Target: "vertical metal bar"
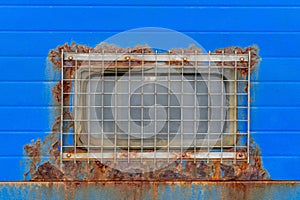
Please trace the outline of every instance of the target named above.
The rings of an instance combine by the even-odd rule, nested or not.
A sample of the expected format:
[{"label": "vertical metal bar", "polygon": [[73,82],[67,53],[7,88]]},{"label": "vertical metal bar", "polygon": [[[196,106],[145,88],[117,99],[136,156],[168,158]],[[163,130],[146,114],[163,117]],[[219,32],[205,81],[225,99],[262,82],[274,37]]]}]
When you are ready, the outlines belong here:
[{"label": "vertical metal bar", "polygon": [[[74,163],[76,163],[77,151],[77,132],[76,134],[77,130],[76,128],[77,120],[76,122],[77,118],[76,118],[75,122],[74,125],[75,123],[74,129],[75,127],[74,143]],[[75,61],[75,68],[77,72],[78,66],[78,62],[76,58]],[[78,81],[77,73],[75,73],[75,83],[79,84],[78,83],[77,81]],[[77,106],[76,106],[74,110],[74,114],[76,117]],[[77,55],[77,48],[75,52]],[[80,134],[79,131],[78,134]],[[81,82],[81,79],[80,80]]]},{"label": "vertical metal bar", "polygon": [[[198,62],[196,61],[195,67],[195,71],[194,88],[194,163],[196,163],[196,158],[195,154],[196,155],[197,139],[197,127],[198,129],[197,124],[197,111],[199,112],[197,108],[197,82],[198,66]],[[197,55],[197,51],[196,50],[194,54]]]},{"label": "vertical metal bar", "polygon": [[[182,164],[183,158],[183,136],[184,122],[184,118],[183,113],[185,108],[184,107],[183,100],[183,96],[184,90],[183,92],[184,79],[183,75],[184,67],[184,59],[182,59],[181,77],[181,103],[183,107],[182,111],[181,112],[181,120],[183,120],[182,124],[181,125],[180,132],[181,130],[181,138],[180,155],[180,161]],[[182,49],[181,56],[183,58],[184,53]]]},{"label": "vertical metal bar", "polygon": [[[128,85],[129,89],[128,87],[129,94],[128,92],[128,102],[129,106],[128,117],[128,147],[127,158],[128,164],[130,161],[130,145],[131,129],[131,117],[130,113],[131,109],[130,101],[131,93],[131,61],[129,58],[128,75],[129,73]],[[130,49],[130,56],[132,52],[131,51]]]},{"label": "vertical metal bar", "polygon": [[103,163],[103,161],[104,141],[103,142],[104,138],[104,58],[103,60],[104,54],[104,48],[102,51],[102,59],[101,76],[101,100],[102,98],[101,106],[102,110],[101,115],[101,126],[102,130],[101,139],[101,163]]},{"label": "vertical metal bar", "polygon": [[[237,143],[237,138],[238,116],[238,98],[238,85],[237,68],[237,62],[235,59],[234,70],[234,154],[236,155],[237,150],[237,146],[236,141]],[[236,156],[234,156],[234,163],[236,163]],[[237,53],[235,50],[234,54],[237,55]]]},{"label": "vertical metal bar", "polygon": [[210,160],[210,136],[211,132],[210,134],[211,118],[211,109],[212,109],[210,104],[211,96],[211,81],[210,83],[211,75],[211,64],[210,57],[211,53],[209,50],[208,55],[209,53],[208,69],[208,82],[207,80],[208,84],[207,83],[208,87],[208,137],[207,135],[208,139],[208,144],[207,148],[208,150],[207,154],[208,152],[207,156],[208,155],[207,161],[209,164]]},{"label": "vertical metal bar", "polygon": [[[141,140],[141,152],[143,155],[144,141],[144,115],[143,117],[144,113],[144,77],[145,79],[144,74],[144,49],[142,49],[142,61],[141,78],[141,85],[142,83],[141,92],[141,135],[142,133]],[[143,156],[141,156],[141,165],[143,162]]]},{"label": "vertical metal bar", "polygon": [[[115,120],[114,125],[114,161],[115,165],[117,161],[117,131],[118,115],[117,111],[118,107],[118,98],[117,100],[118,95],[116,91],[118,91],[118,88],[115,88],[115,93],[112,95],[115,95],[115,99],[114,112],[117,119]],[[115,65],[115,75],[114,79],[115,83],[115,87],[118,87],[117,81],[118,75],[118,71],[117,73],[118,67],[118,65],[117,58],[114,63]],[[115,54],[117,57],[117,51],[116,49]]]},{"label": "vertical metal bar", "polygon": [[61,120],[60,129],[60,167],[62,170],[63,160],[63,131],[64,133],[63,126],[64,121],[63,117],[64,113],[63,106],[64,108],[63,97],[63,92],[64,74],[64,51],[62,48],[61,55],[61,95],[60,116]]},{"label": "vertical metal bar", "polygon": [[251,85],[250,87],[251,79],[250,81],[251,75],[250,76],[251,64],[251,51],[249,51],[248,54],[248,81],[247,85],[248,83],[247,90],[248,94],[247,96],[248,100],[247,105],[248,103],[247,108],[247,116],[248,114],[247,123],[247,132],[248,130],[247,137],[247,161],[249,164],[250,160],[250,108],[251,98],[250,100],[251,94],[250,96],[251,92],[250,89]]},{"label": "vertical metal bar", "polygon": [[170,101],[171,95],[170,97],[171,93],[171,65],[170,56],[171,52],[169,50],[169,59],[168,64],[169,62],[168,73],[168,79],[167,77],[168,85],[168,101],[167,105],[168,105],[167,109],[168,113],[168,130],[167,132],[168,140],[167,144],[168,158],[167,157],[168,161],[169,164],[170,156],[170,122],[171,124],[170,119],[170,113],[171,99]]},{"label": "vertical metal bar", "polygon": [[[223,163],[223,155],[224,151],[223,146],[223,129],[224,131],[223,126],[225,125],[224,122],[224,93],[223,89],[225,88],[224,85],[224,78],[223,80],[224,74],[224,61],[222,59],[222,70],[221,77],[222,75],[221,84],[221,126],[222,124],[221,128],[220,132],[221,130],[221,163]],[[224,59],[224,50],[222,50],[222,56]]]},{"label": "vertical metal bar", "polygon": [[89,77],[88,92],[88,104],[86,105],[88,110],[88,153],[87,151],[88,157],[88,163],[91,161],[89,160],[90,154],[90,142],[91,126],[91,121],[90,116],[91,112],[90,108],[91,110],[91,70],[90,55],[90,51],[89,49],[88,56],[89,56],[88,63],[89,76],[87,77]]},{"label": "vertical metal bar", "polygon": [[156,49],[155,54],[155,73],[154,78],[155,76],[154,83],[155,81],[154,86],[154,135],[155,133],[154,138],[154,164],[156,168],[156,161],[157,145],[157,109],[156,105],[157,99],[157,85],[156,87],[157,81],[156,82],[157,76],[157,66],[158,68],[157,61],[157,55],[158,53]]}]

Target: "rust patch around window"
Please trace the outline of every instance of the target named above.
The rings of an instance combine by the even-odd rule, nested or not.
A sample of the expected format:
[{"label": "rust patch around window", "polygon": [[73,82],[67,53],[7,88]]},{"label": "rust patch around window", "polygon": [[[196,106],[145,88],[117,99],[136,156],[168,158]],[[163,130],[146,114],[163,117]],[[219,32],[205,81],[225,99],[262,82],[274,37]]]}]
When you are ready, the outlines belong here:
[{"label": "rust patch around window", "polygon": [[[24,175],[26,180],[50,181],[59,180],[73,180],[114,181],[118,180],[135,181],[159,181],[202,180],[265,180],[269,179],[268,172],[263,168],[260,150],[257,144],[251,138],[250,143],[250,162],[238,162],[234,163],[230,162],[210,161],[191,161],[187,160],[184,164],[179,161],[175,161],[167,167],[153,172],[143,172],[136,170],[131,173],[126,173],[107,166],[99,161],[90,161],[89,163],[80,161],[67,161],[60,167],[59,160],[60,131],[61,117],[58,113],[52,128],[52,133],[42,139],[38,139],[30,144],[24,146],[25,155],[30,158],[28,169]],[[153,52],[149,46],[137,46],[132,49],[122,48],[115,46],[106,44],[102,44],[93,48],[83,45],[72,43],[71,45],[65,44],[49,52],[48,58],[51,62],[56,70],[62,70],[61,63],[61,51],[84,53],[93,52],[101,52],[104,50],[107,52],[141,52],[141,51],[151,53]],[[70,101],[70,95],[64,95],[61,100],[61,88],[65,91],[71,91],[72,85],[72,81],[64,81],[62,85],[60,80],[52,90],[54,102],[58,107],[63,101],[65,105],[69,105]],[[245,48],[235,47],[231,47],[215,50],[215,53],[225,52],[226,53],[238,53],[251,52],[251,62],[252,60],[251,71],[259,64],[258,48],[254,46]],[[64,124],[66,130],[74,127],[73,116],[71,112],[67,111],[63,113],[65,119],[68,118],[70,122]],[[72,80],[76,69],[74,68],[65,68],[64,74]],[[195,51],[194,46],[189,49],[170,50],[171,54],[177,51]],[[41,152],[46,152],[49,156],[48,160],[42,160]],[[240,74],[244,76],[249,73],[247,69],[240,69]],[[131,65],[140,65],[140,61],[136,60],[131,60]],[[127,66],[127,61],[117,63],[118,66]],[[237,66],[247,66],[246,62],[240,61]],[[66,61],[65,65],[72,64],[73,60]],[[224,65],[233,65],[236,63],[225,62]],[[242,156],[244,151],[241,148],[238,153]],[[83,63],[78,63],[79,68]],[[85,151],[78,149],[77,152]],[[188,65],[188,61],[183,62]],[[223,63],[217,63],[218,66]],[[175,60],[173,64],[177,64]]]}]

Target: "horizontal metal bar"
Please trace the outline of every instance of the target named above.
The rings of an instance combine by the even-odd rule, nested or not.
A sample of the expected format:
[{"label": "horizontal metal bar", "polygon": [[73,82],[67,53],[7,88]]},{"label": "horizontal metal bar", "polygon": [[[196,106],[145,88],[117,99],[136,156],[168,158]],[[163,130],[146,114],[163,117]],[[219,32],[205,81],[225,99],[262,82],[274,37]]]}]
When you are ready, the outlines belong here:
[{"label": "horizontal metal bar", "polygon": [[[122,149],[128,149],[128,147],[127,145],[119,146],[121,145],[114,146],[116,145],[106,146],[96,146],[80,145],[76,147],[87,149],[89,148],[92,151],[97,151],[99,154],[101,148],[107,152],[108,151],[112,151],[115,149],[113,148]],[[153,150],[155,146],[151,145],[142,145],[144,146],[137,145],[133,145],[135,146],[130,146],[130,149],[138,149],[140,150],[141,148],[145,149],[149,149]],[[170,146],[169,145],[169,149],[178,150],[182,149],[180,148],[182,147],[183,149],[187,149],[191,147],[190,145],[182,145],[184,146],[178,145]],[[231,149],[235,147],[241,149],[245,149],[248,147],[245,145],[241,146],[231,145],[232,146],[223,145],[223,149],[227,149],[231,148]],[[64,145],[66,146],[61,146],[65,149],[74,149],[74,146],[70,145]],[[197,148],[210,148],[213,146],[209,145],[202,145],[200,146],[195,147]],[[222,146],[220,145],[214,145],[213,148],[218,149],[220,150]],[[157,145],[156,148],[158,149],[162,149],[167,147],[165,146]],[[123,139],[126,140],[128,139]]]},{"label": "horizontal metal bar", "polygon": [[[82,95],[86,94],[99,95],[114,95],[117,93],[110,92],[90,92],[92,93],[84,92],[65,92],[64,94]],[[222,93],[212,92],[210,93],[197,93],[195,94],[198,95],[207,95],[209,94],[211,96],[220,96],[221,94]],[[223,95],[231,95],[246,96],[249,94],[245,93],[223,93]],[[194,95],[195,93],[191,93],[185,92],[180,93],[176,92],[172,92],[173,95]],[[153,92],[146,92],[142,94],[144,95],[145,94],[153,95],[155,93]],[[129,94],[128,92],[118,92],[117,94],[119,95],[122,94]],[[159,92],[159,95],[164,94],[169,94],[167,93]],[[139,93],[133,93],[131,92],[130,94],[141,94]]]},{"label": "horizontal metal bar", "polygon": [[[236,133],[228,132],[221,132],[223,133],[219,132],[218,133],[216,132],[210,132],[209,134],[214,135],[218,135],[216,134],[221,135],[219,134],[226,135],[232,135]],[[73,132],[64,132],[61,134],[66,135],[74,135],[78,133]],[[239,136],[246,135],[249,133],[243,132],[239,132],[238,134]],[[92,133],[84,132],[80,132],[80,135],[85,135],[90,134]],[[105,132],[105,134],[115,134],[115,132]],[[160,133],[160,135],[166,135],[170,133],[168,133]],[[196,133],[202,135],[204,135],[208,133]],[[191,134],[195,134],[193,133],[186,133],[188,132],[184,133],[185,134],[189,135]],[[96,132],[93,134],[98,134],[103,132]],[[171,133],[173,134],[169,134],[171,135],[175,135],[178,133]],[[145,135],[148,133],[139,133],[141,134],[145,134]],[[147,134],[152,134],[153,136],[153,133],[149,133]]]},{"label": "horizontal metal bar", "polygon": [[[193,80],[189,79],[189,80],[164,79],[160,79],[159,81],[160,83],[169,82],[177,82],[175,83],[187,82],[191,83],[198,82],[196,83],[203,82],[208,82],[206,81],[215,82],[240,82],[245,83],[249,81],[247,80],[211,80],[205,79],[197,80]],[[88,81],[93,82],[98,82],[103,80],[106,83],[111,83],[116,82],[116,79],[106,79],[100,78],[98,79],[92,79]],[[134,82],[140,82],[142,81],[147,82],[152,80],[142,79],[134,79],[129,81]],[[128,80],[117,79],[117,80],[120,84],[120,82],[128,83]],[[76,81],[81,81],[86,82],[87,80],[88,79],[83,79],[77,78]],[[66,78],[65,77],[64,81],[74,81],[74,79]],[[124,75],[122,77],[126,77],[129,75]],[[110,72],[113,74],[115,74],[115,72]],[[139,75],[141,75],[140,73]],[[162,75],[161,77],[163,77]]]},{"label": "horizontal metal bar", "polygon": [[240,152],[237,153],[233,152],[199,152],[195,153],[191,152],[185,152],[183,156],[181,156],[181,152],[110,152],[112,153],[103,152],[91,153],[93,152],[89,153],[63,153],[63,159],[65,160],[82,159],[109,159],[113,158],[120,159],[127,159],[129,155],[130,160],[131,159],[137,159],[141,158],[146,159],[178,159],[182,157],[184,157],[186,159],[195,159],[193,158],[200,159],[217,159],[221,158],[226,159],[245,159],[245,154]]},{"label": "horizontal metal bar", "polygon": [[[248,122],[248,120],[246,119],[234,120],[236,119],[230,120],[215,119],[211,120],[196,120],[192,119],[180,120],[182,119],[174,120],[168,120],[168,121],[164,119],[155,119],[157,120],[152,119],[146,120],[148,119],[141,119],[135,121],[144,122],[155,122],[153,121],[160,122],[183,122],[181,123],[188,122],[225,122]],[[74,122],[72,121],[81,122],[97,122],[101,121],[106,122],[127,122],[128,120],[128,119],[124,117],[125,118],[112,119],[114,118],[100,119],[96,119],[98,118],[87,120],[89,119],[78,119],[74,120],[70,119],[65,119],[62,121],[68,122],[66,121]]]},{"label": "horizontal metal bar", "polygon": [[[134,69],[142,69],[150,67],[154,67],[154,66],[158,69],[167,69],[170,67],[174,69],[181,69],[183,68],[189,70],[200,69],[198,70],[204,69],[208,69],[209,66],[212,69],[231,69],[235,68],[240,69],[248,69],[248,67],[241,65],[242,66],[226,65],[223,66],[219,65],[213,65],[212,62],[210,66],[206,65],[206,62],[202,62],[204,63],[199,63],[196,65],[178,65],[170,63],[171,64],[163,65],[159,65],[155,66],[155,63],[151,64],[146,63],[148,64],[147,65],[144,63],[144,66],[140,66],[138,65],[134,66]],[[94,65],[93,64],[92,69],[101,69],[105,68],[106,69],[115,68],[115,64],[111,63],[107,66],[108,65]],[[124,65],[124,66],[121,65],[117,67],[117,70],[115,70],[111,71],[107,70],[103,73],[108,74],[115,74],[118,69],[120,69],[124,68],[124,69],[128,68],[128,65]],[[76,68],[76,66],[72,65],[66,66],[65,64],[64,68]],[[153,72],[148,72],[146,71],[142,73],[146,74],[144,75],[153,74]],[[86,69],[89,67],[84,66],[80,66],[81,69]],[[186,72],[183,73],[192,73],[188,71]],[[144,62],[147,62],[149,61],[144,60]],[[112,61],[105,61],[108,62],[114,62]],[[136,71],[131,72],[134,74],[135,72]],[[228,61],[226,62],[230,62],[232,61]],[[140,73],[139,71],[136,72]],[[161,61],[156,61],[159,62]]]},{"label": "horizontal metal bar", "polygon": [[238,61],[248,61],[248,54],[233,54],[229,55],[225,54],[208,54],[188,55],[184,55],[156,54],[121,54],[115,53],[117,54],[113,54],[89,53],[91,54],[85,53],[64,53],[64,60],[70,60],[93,61],[118,61],[139,60],[157,62],[181,61],[190,61],[194,62],[196,61],[207,62],[212,61],[210,62],[215,62]]},{"label": "horizontal metal bar", "polygon": [[[70,108],[74,107],[81,108],[152,108],[155,106],[118,106],[104,105],[96,106],[82,105],[78,106],[72,105],[67,105],[69,106],[64,106],[64,108]],[[182,109],[187,108],[225,108],[229,109],[232,108],[247,109],[247,107],[245,106],[208,106],[174,106],[165,106],[163,105],[160,107],[165,108],[178,108]]]}]

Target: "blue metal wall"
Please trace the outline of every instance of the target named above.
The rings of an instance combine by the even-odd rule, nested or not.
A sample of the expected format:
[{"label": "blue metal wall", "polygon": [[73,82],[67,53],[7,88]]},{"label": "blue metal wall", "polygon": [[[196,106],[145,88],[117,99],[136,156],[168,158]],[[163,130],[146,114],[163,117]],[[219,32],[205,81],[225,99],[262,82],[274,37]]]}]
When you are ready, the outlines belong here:
[{"label": "blue metal wall", "polygon": [[49,50],[67,42],[75,42],[92,46],[119,32],[134,28],[145,27],[162,27],[177,30],[193,38],[207,50],[213,50],[220,47],[258,45],[262,59],[258,72],[257,79],[253,84],[255,92],[252,103],[251,126],[254,139],[260,147],[263,155],[263,165],[269,172],[272,179],[283,180],[300,180],[300,123],[298,122],[300,109],[300,53],[299,49],[300,41],[300,1],[294,0],[251,0],[243,1],[233,0],[229,1],[217,0],[190,0],[186,1],[176,0],[169,1],[149,0],[143,1],[133,0],[123,1],[113,0],[61,1],[47,0],[41,2],[37,0],[12,0],[8,1],[0,0],[0,90],[1,94],[0,103],[0,180],[22,180],[26,165],[26,160],[23,156],[23,146],[32,140],[49,134],[52,122],[49,122],[49,116],[53,107],[51,103],[51,87],[55,84],[55,79],[48,75],[46,58]]}]

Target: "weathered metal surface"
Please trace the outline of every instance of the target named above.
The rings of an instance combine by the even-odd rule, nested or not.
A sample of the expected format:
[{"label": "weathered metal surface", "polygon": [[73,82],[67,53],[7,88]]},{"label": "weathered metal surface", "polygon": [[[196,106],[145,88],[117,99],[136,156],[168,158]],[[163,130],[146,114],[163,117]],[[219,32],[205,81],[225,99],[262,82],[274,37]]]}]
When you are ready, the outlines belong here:
[{"label": "weathered metal surface", "polygon": [[[248,52],[250,52],[250,69],[251,71],[257,66],[260,61],[260,57],[258,55],[258,47],[254,46],[250,46],[244,49],[240,47],[233,47],[221,48],[216,50],[215,53],[221,53],[230,54],[234,53],[239,54],[244,54]],[[238,68],[237,68],[240,73],[245,76],[248,74],[248,67],[247,69],[248,62],[244,62],[244,60],[240,60],[242,61],[236,63]],[[218,66],[219,65],[229,66],[233,66],[236,64],[233,62],[223,62],[225,63],[220,62],[216,62]]]},{"label": "weathered metal surface", "polygon": [[185,61],[190,61],[194,62],[201,61],[222,62],[226,62],[234,60],[239,61],[248,61],[248,55],[246,51],[246,54],[238,54],[234,55],[234,54],[227,55],[217,54],[219,55],[211,54],[202,54],[196,55],[195,53],[191,55],[187,54],[188,55],[173,55],[168,53],[166,54],[145,54],[147,55],[141,54],[118,54],[120,53],[110,54],[92,53],[88,54],[80,53],[65,53],[64,58],[64,60],[68,60],[95,61],[111,61],[109,62],[122,61],[130,60],[132,61],[137,60],[146,61],[152,61],[153,63],[158,62],[168,62],[171,60],[180,62]]},{"label": "weathered metal surface", "polygon": [[247,155],[243,152],[236,152],[238,153],[230,152],[200,152],[196,153],[190,152],[186,152],[182,157],[180,153],[172,152],[168,153],[162,152],[142,152],[144,153],[138,152],[123,152],[125,153],[120,152],[116,153],[112,152],[110,153],[75,153],[77,154],[71,153],[63,153],[63,156],[64,160],[68,160],[71,161],[75,159],[78,160],[84,160],[89,159],[94,160],[105,159],[109,159],[114,157],[118,159],[118,160],[130,158],[130,160],[140,160],[141,158],[146,160],[149,159],[169,159],[167,158],[177,159],[184,158],[185,160],[202,159],[217,159],[223,157],[221,158],[228,159],[236,159],[238,160],[245,159]]},{"label": "weathered metal surface", "polygon": [[147,182],[143,181],[120,181],[82,182],[70,182],[0,182],[0,198],[3,199],[112,199],[128,199],[132,200],[139,199],[218,199],[245,199],[249,200],[266,199],[278,199],[283,200],[300,199],[300,182],[290,181],[229,181],[225,182],[201,181],[166,181],[162,182],[158,181]]},{"label": "weathered metal surface", "polygon": [[[144,182],[139,183],[135,188],[141,187],[139,184],[154,184],[156,180],[163,181],[212,180],[260,180],[269,178],[267,171],[263,168],[259,149],[253,140],[250,140],[249,159],[249,163],[243,161],[229,162],[221,163],[219,159],[208,161],[210,162],[198,160],[196,162],[187,160],[183,163],[178,161],[171,163],[168,167],[151,172],[143,173],[136,169],[132,169],[132,173],[125,173],[107,166],[105,162],[103,164],[99,161],[84,162],[71,160],[67,162],[62,166],[59,165],[59,153],[61,116],[58,113],[52,128],[52,133],[41,141],[39,139],[31,144],[26,145],[24,148],[26,154],[30,159],[29,170],[24,174],[26,179],[45,181],[62,180],[102,180],[109,181],[113,180],[132,181],[149,181],[148,183]],[[104,48],[106,52],[116,53],[116,51],[125,53],[129,51],[128,49],[121,48],[104,44],[100,47],[92,48],[74,43],[71,45],[66,44],[59,47],[55,50],[50,51],[49,58],[56,69],[61,70],[61,51],[84,53],[90,52],[101,53]],[[64,81],[62,86],[61,80],[53,89],[53,96],[56,104],[60,105],[63,100],[64,105],[70,105],[70,95],[61,96],[61,88],[66,92],[71,91],[72,85],[72,81]],[[243,54],[249,50],[251,54],[251,60],[255,61],[251,69],[256,66],[259,58],[257,54],[257,48],[251,47],[244,49],[236,47],[229,47],[225,49],[216,50],[217,54],[219,51],[231,53],[234,52]],[[67,109],[63,113],[64,119],[69,119],[69,122],[64,123],[64,131],[74,128],[73,116]],[[130,53],[141,53],[141,51],[150,53],[153,51],[148,47],[138,47],[130,49]],[[248,72],[244,67],[248,63],[242,60],[238,62],[238,71],[245,76]],[[64,68],[64,73],[67,79],[72,79],[76,69],[73,67],[68,68]],[[194,47],[189,49],[179,49],[169,51],[172,53],[180,53],[182,52],[189,53],[196,52]],[[171,61],[173,65],[181,65],[183,61],[185,66],[190,64],[187,60],[180,61]],[[42,161],[41,156],[42,152],[46,152],[51,158],[47,161]],[[115,63],[119,66],[124,66],[128,65],[127,60]],[[132,60],[131,65],[140,65],[140,61]],[[244,156],[243,149],[239,149],[238,155]],[[72,66],[73,59],[64,64]],[[84,150],[78,149],[76,153],[85,153]],[[182,188],[185,182],[177,182]],[[121,165],[126,169],[126,162]],[[225,62],[228,66],[236,63],[228,63]],[[68,185],[76,186],[75,182]],[[197,184],[192,183],[195,188]],[[65,184],[57,183],[60,186]],[[83,63],[78,63],[79,67]],[[147,165],[147,162],[141,164]],[[127,185],[125,181],[123,185]],[[73,152],[70,152],[71,157]]]}]

